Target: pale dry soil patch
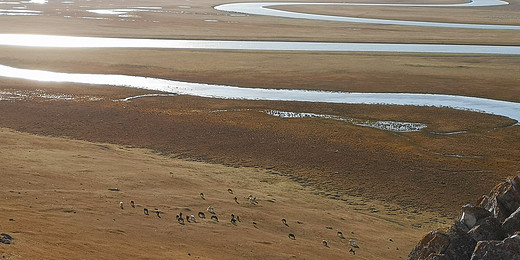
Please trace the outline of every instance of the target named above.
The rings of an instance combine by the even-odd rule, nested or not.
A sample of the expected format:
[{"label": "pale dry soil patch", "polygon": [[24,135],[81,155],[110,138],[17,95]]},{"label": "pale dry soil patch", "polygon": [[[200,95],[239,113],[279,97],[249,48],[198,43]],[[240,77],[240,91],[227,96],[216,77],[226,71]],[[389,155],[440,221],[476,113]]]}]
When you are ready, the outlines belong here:
[{"label": "pale dry soil patch", "polygon": [[[353,208],[381,207],[353,197],[345,201],[328,199],[286,178],[253,168],[231,168],[220,165],[181,160],[155,154],[149,150],[102,143],[93,143],[62,138],[45,137],[22,133],[3,128],[0,131],[0,149],[2,184],[0,210],[0,231],[12,235],[15,239],[13,245],[0,245],[0,253],[4,259],[120,259],[132,257],[142,259],[235,259],[239,258],[262,259],[324,259],[392,259],[405,258],[414,244],[425,231],[413,228],[409,225],[429,216],[424,215],[402,214],[391,216],[357,211]],[[220,222],[197,218],[197,223],[178,224],[174,216],[180,212],[188,215],[203,211],[210,205],[214,206]],[[358,246],[355,257],[348,252],[350,239],[355,239]],[[145,207],[152,211],[155,207],[162,212],[160,219],[153,213],[149,216],[142,214]],[[232,213],[241,216],[241,221],[235,226],[228,222]],[[249,194],[255,195],[259,203],[255,206],[245,199]],[[341,239],[335,234],[341,230],[347,239]],[[296,240],[288,239],[288,233],[296,234]],[[281,223],[281,218],[287,218],[288,227]],[[323,238],[329,242],[329,248],[322,245]],[[130,200],[136,201],[136,208],[130,207]],[[120,200],[126,204],[123,211],[119,206]],[[227,188],[233,188],[234,194],[228,193]],[[199,195],[202,191],[205,195],[205,201]],[[234,195],[240,204],[233,202]],[[109,191],[116,187],[121,191]]]}]

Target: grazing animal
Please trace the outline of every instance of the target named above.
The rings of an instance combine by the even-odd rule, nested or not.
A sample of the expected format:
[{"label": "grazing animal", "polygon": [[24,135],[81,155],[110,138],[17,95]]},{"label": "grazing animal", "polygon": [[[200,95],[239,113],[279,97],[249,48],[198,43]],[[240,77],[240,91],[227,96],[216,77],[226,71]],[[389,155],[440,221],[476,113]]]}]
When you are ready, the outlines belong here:
[{"label": "grazing animal", "polygon": [[131,207],[134,208],[135,208],[135,204],[133,200],[131,202],[130,200]]},{"label": "grazing animal", "polygon": [[181,211],[179,214],[179,218],[183,218],[183,213]]},{"label": "grazing animal", "polygon": [[233,194],[233,191],[230,187],[227,191],[231,194]]},{"label": "grazing animal", "polygon": [[338,231],[337,234],[339,238],[344,239],[345,239],[345,238],[342,232],[340,231]]},{"label": "grazing animal", "polygon": [[293,240],[295,240],[295,235],[291,233],[289,233],[288,237]]},{"label": "grazing animal", "polygon": [[288,226],[287,222],[285,218],[283,218],[282,221],[283,224],[287,226]]},{"label": "grazing animal", "polygon": [[188,216],[186,216],[186,221],[189,223],[191,223],[190,217]]},{"label": "grazing animal", "polygon": [[349,252],[353,254],[354,256],[356,254],[354,249],[350,248]]},{"label": "grazing animal", "polygon": [[214,215],[213,216],[212,214],[211,219],[217,221],[215,222],[219,222],[218,217]]},{"label": "grazing animal", "polygon": [[234,214],[231,214],[231,218],[230,222],[234,225],[238,224],[237,223],[237,221]]},{"label": "grazing animal", "polygon": [[156,213],[157,217],[160,218],[161,218],[160,213],[161,212],[157,210]]},{"label": "grazing animal", "polygon": [[179,217],[177,220],[179,224],[184,225],[185,225],[184,218]]},{"label": "grazing animal", "polygon": [[124,209],[124,204],[121,200],[120,205],[120,207],[123,211]]},{"label": "grazing animal", "polygon": [[144,213],[145,215],[149,215],[149,212],[147,208],[144,208]]},{"label": "grazing animal", "polygon": [[201,198],[204,200],[205,200],[205,197],[203,193],[200,193]]},{"label": "grazing animal", "polygon": [[238,204],[241,204],[238,202],[238,198],[236,197],[234,197],[234,201]]},{"label": "grazing animal", "polygon": [[256,199],[256,197],[254,197],[254,196],[250,194],[248,197],[248,198],[251,203],[256,205],[258,203]]},{"label": "grazing animal", "polygon": [[254,227],[257,228],[259,227],[255,226],[258,224],[256,222],[252,222]]},{"label": "grazing animal", "polygon": [[205,213],[203,212],[199,212],[198,215],[199,218],[204,219],[206,218]]},{"label": "grazing animal", "polygon": [[359,248],[359,246],[357,245],[355,240],[354,239],[350,239],[349,241],[350,245],[354,248]]},{"label": "grazing animal", "polygon": [[322,244],[326,247],[330,247],[328,245],[328,242],[326,240],[322,240]]},{"label": "grazing animal", "polygon": [[214,209],[214,207],[213,206],[209,206],[207,209],[207,211],[213,214],[215,214]]},{"label": "grazing animal", "polygon": [[190,215],[190,218],[192,222],[196,223],[196,220],[194,215]]},{"label": "grazing animal", "polygon": [[237,214],[236,219],[238,222],[241,222],[240,218]]}]

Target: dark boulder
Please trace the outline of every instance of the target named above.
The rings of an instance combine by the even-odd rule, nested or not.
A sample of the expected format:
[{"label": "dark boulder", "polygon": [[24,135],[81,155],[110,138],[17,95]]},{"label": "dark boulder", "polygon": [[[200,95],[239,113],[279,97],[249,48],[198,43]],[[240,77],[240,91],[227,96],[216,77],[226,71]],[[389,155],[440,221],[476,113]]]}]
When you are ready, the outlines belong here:
[{"label": "dark boulder", "polygon": [[510,178],[505,182],[500,183],[493,188],[489,196],[483,196],[479,201],[478,206],[484,208],[494,214],[494,215],[501,223],[510,215],[520,207],[520,176],[515,176],[514,178]]},{"label": "dark boulder", "polygon": [[496,218],[492,217],[488,217],[477,222],[476,224],[468,233],[475,241],[492,240],[503,240],[506,236],[501,224]]},{"label": "dark boulder", "polygon": [[502,241],[479,241],[472,255],[471,260],[496,260],[500,259],[515,260],[520,260],[520,235],[517,234],[507,238]]},{"label": "dark boulder", "polygon": [[448,247],[450,243],[449,237],[447,235],[435,230],[425,235],[421,240],[414,248],[410,254],[407,259],[414,260],[433,259],[431,257],[442,254]]},{"label": "dark boulder", "polygon": [[484,195],[478,202],[477,207],[469,204],[462,208],[462,217],[445,231],[432,231],[422,238],[409,255],[407,259],[446,260],[475,260],[479,259],[508,260],[520,260],[520,174],[495,186],[489,195]]},{"label": "dark boulder", "polygon": [[434,231],[427,234],[411,252],[408,257],[409,260],[434,259],[445,259],[462,260],[466,259],[469,260],[476,244],[476,242],[468,233],[469,229],[461,221],[456,221],[446,232]]},{"label": "dark boulder", "polygon": [[476,224],[476,223],[482,219],[488,218],[488,217],[492,216],[491,212],[481,207],[476,207],[470,204],[468,204],[462,207],[462,215],[460,221],[461,222],[465,224],[469,229],[473,228]]},{"label": "dark boulder", "polygon": [[469,260],[477,242],[467,233],[469,231],[465,225],[459,221],[456,221],[453,226],[448,229],[446,233],[450,239],[450,243],[446,249],[443,253],[452,259],[463,260]]},{"label": "dark boulder", "polygon": [[435,255],[431,255],[425,260],[452,260],[451,258],[444,254],[439,254]]},{"label": "dark boulder", "polygon": [[502,227],[506,234],[509,235],[515,234],[516,232],[520,232],[520,208],[519,208],[514,212],[506,219],[502,225]]}]

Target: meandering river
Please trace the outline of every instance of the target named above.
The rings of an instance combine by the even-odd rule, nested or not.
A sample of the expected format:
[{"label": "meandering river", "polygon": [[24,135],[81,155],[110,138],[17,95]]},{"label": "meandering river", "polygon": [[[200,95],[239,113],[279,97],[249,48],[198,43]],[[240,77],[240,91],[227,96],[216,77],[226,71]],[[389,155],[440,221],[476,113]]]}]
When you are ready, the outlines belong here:
[{"label": "meandering river", "polygon": [[[26,69],[0,65],[0,77],[6,77],[40,81],[106,85],[137,88],[178,94],[227,99],[264,100],[335,103],[356,104],[376,104],[447,107],[463,110],[468,110],[504,116],[520,122],[520,103],[474,97],[438,94],[396,93],[359,93],[301,90],[267,89],[193,83],[137,76],[121,75],[66,73]],[[367,52],[405,52],[428,53],[483,54],[496,55],[520,55],[520,46],[462,45],[420,44],[349,43],[303,42],[245,41],[189,40],[143,39],[83,37],[17,34],[0,34],[0,45],[13,46],[67,48],[155,48],[221,50],[289,51]],[[407,4],[310,3],[269,2],[255,3],[238,3],[221,5],[214,7],[219,10],[259,15],[267,15],[280,17],[349,22],[457,28],[504,30],[520,30],[520,26],[422,22],[344,17],[300,13],[276,10],[268,7],[287,5],[356,5],[373,6],[378,5],[408,7],[412,6],[435,7],[471,7],[501,5],[508,3],[498,0],[479,0],[461,4],[429,5]]]},{"label": "meandering river", "polygon": [[23,69],[0,65],[0,76],[40,81],[55,82],[65,82],[87,84],[108,85],[144,89],[184,95],[189,95],[212,98],[254,100],[289,101],[358,104],[377,104],[448,107],[463,110],[468,110],[504,116],[520,121],[520,103],[511,102],[481,98],[451,95],[435,94],[391,93],[360,93],[300,90],[249,88],[231,86],[193,83],[154,78],[124,75],[65,73],[36,70]]},{"label": "meandering river", "polygon": [[253,15],[258,15],[289,18],[327,21],[342,22],[372,24],[393,25],[414,26],[452,28],[473,29],[502,30],[520,30],[520,26],[514,25],[467,24],[463,23],[434,22],[420,21],[395,20],[371,18],[366,18],[326,15],[313,14],[287,11],[272,8],[283,6],[319,5],[334,6],[381,6],[404,7],[435,7],[439,8],[470,7],[482,7],[503,5],[507,5],[507,2],[498,0],[475,0],[459,4],[386,4],[346,3],[318,3],[296,2],[258,2],[236,3],[224,4],[213,7],[218,10],[224,11],[241,13]]}]

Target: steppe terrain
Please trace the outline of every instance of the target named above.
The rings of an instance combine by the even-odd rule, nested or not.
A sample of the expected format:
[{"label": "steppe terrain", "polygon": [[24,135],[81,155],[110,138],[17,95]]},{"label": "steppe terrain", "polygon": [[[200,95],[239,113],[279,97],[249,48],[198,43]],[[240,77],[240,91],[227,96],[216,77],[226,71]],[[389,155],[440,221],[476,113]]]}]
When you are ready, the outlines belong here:
[{"label": "steppe terrain", "polygon": [[[504,178],[518,173],[520,162],[520,128],[509,118],[446,108],[261,101],[223,100],[185,96],[149,97],[120,101],[127,97],[157,93],[144,90],[62,83],[48,83],[0,78],[0,171],[2,183],[0,210],[0,231],[16,238],[12,246],[0,245],[0,255],[12,259],[129,258],[272,259],[306,259],[331,258],[394,259],[405,258],[417,240],[429,229],[450,224],[464,204],[471,203]],[[368,92],[442,93],[520,102],[520,56],[484,55],[310,52],[28,48],[0,46],[0,65],[65,72],[138,75],[185,81],[252,87]],[[0,16],[0,33],[23,33],[136,38],[316,41],[331,42],[389,42],[518,45],[520,32],[356,24],[241,15],[216,11],[211,7],[225,2],[176,0],[168,1],[51,2],[41,5],[27,4],[31,9],[44,11],[40,16]],[[468,8],[327,7],[287,6],[280,9],[315,13],[398,19],[519,25],[519,0],[513,0],[507,6]],[[267,115],[268,110],[317,113],[364,121],[387,120],[427,124],[427,128],[417,132],[402,133],[360,126],[322,118],[287,119]],[[183,226],[176,223],[175,214],[194,214],[214,205],[221,222],[206,220]],[[89,9],[125,8],[162,6],[162,11],[137,12],[126,18],[88,13]],[[162,210],[162,217],[143,215],[143,207]],[[231,213],[241,215],[242,221],[236,227],[229,222]],[[349,253],[349,239],[357,240],[356,256]],[[260,203],[255,206],[247,201],[248,194],[256,196]],[[236,204],[227,188],[233,188],[240,203]],[[345,234],[345,241],[336,236],[337,230]],[[128,206],[130,199],[137,202],[135,209]],[[289,227],[282,225],[281,218],[287,218]],[[288,239],[289,232],[296,234],[296,240]],[[119,208],[119,201],[125,201],[125,210]],[[329,242],[329,248],[322,246],[323,238]],[[207,200],[199,198],[202,191]]]},{"label": "steppe terrain", "polygon": [[[393,210],[396,214],[390,215],[369,212],[368,208],[385,208],[380,204],[367,202],[360,198],[351,198],[346,201],[325,199],[285,177],[271,174],[262,169],[248,168],[233,168],[165,157],[147,150],[101,143],[90,143],[60,138],[41,137],[0,129],[1,161],[10,163],[1,165],[2,177],[2,232],[7,231],[16,239],[13,245],[0,247],[2,257],[9,259],[125,259],[129,258],[150,259],[233,259],[241,258],[274,259],[298,258],[313,259],[324,258],[381,259],[390,254],[396,258],[405,258],[414,243],[409,237],[419,237],[422,230],[410,228],[402,223],[421,223],[426,220],[424,216]],[[197,223],[178,224],[174,216],[180,212],[197,215],[200,210],[208,215],[206,219],[197,218]],[[208,206],[214,206],[219,222],[209,220]],[[355,257],[349,253],[351,238],[359,248]],[[241,221],[235,226],[230,223],[231,213],[240,216]],[[258,204],[248,202],[249,193],[257,198]],[[162,213],[160,219],[152,211],[156,208]],[[144,207],[150,210],[150,216],[143,215]],[[294,233],[296,240],[288,239],[288,233]],[[324,239],[329,242],[329,249],[321,244]],[[136,209],[130,206],[130,200],[136,201]],[[344,234],[345,240],[337,236],[338,230]],[[123,211],[119,206],[119,201],[126,203]],[[282,218],[287,219],[287,227],[281,222]],[[205,201],[199,196],[202,191],[205,196]],[[231,187],[233,194],[227,192]]]}]

